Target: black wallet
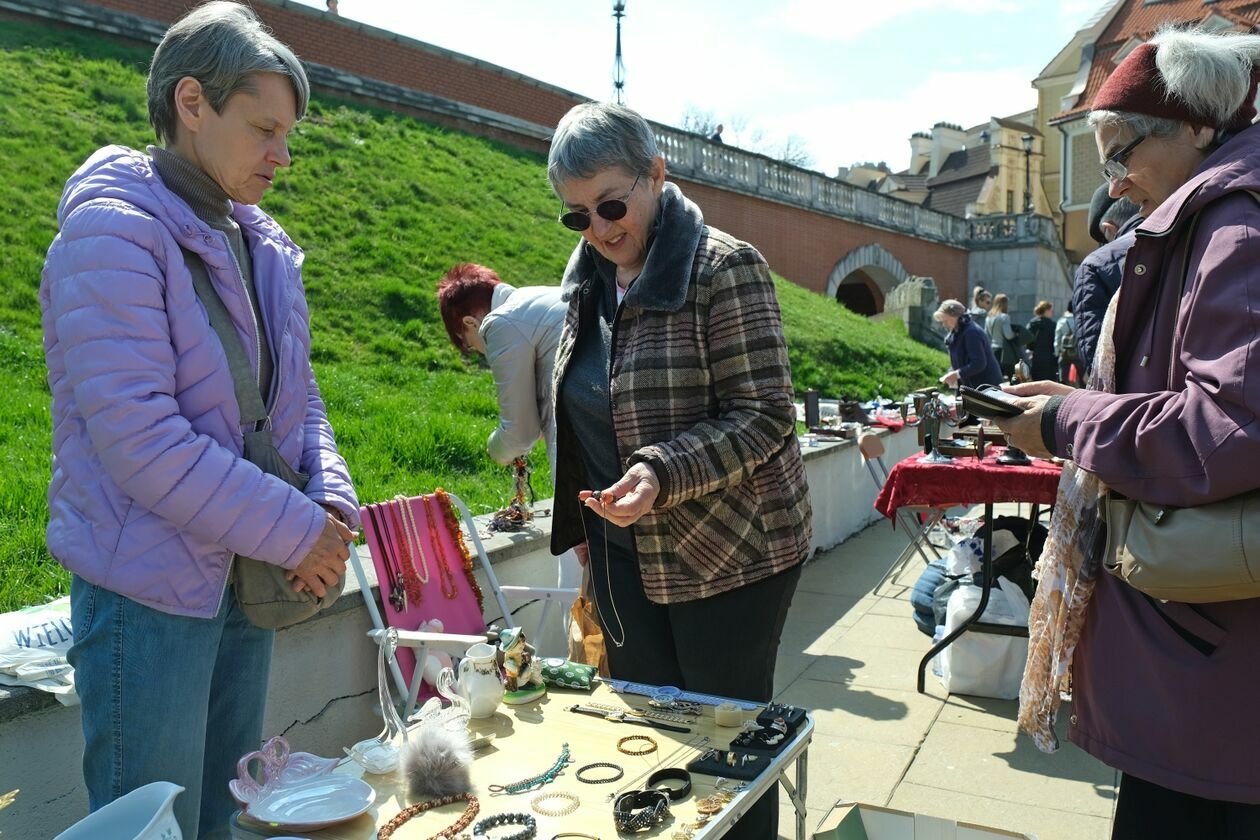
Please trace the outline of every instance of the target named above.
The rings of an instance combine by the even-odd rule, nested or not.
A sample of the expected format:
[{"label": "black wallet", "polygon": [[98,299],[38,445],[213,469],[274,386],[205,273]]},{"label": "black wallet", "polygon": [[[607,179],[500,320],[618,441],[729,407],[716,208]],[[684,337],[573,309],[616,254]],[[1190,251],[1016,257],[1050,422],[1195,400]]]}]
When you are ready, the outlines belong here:
[{"label": "black wallet", "polygon": [[1025,410],[1012,402],[1014,397],[999,389],[987,385],[985,390],[962,386],[960,390],[962,408],[968,414],[987,419],[1017,417]]}]

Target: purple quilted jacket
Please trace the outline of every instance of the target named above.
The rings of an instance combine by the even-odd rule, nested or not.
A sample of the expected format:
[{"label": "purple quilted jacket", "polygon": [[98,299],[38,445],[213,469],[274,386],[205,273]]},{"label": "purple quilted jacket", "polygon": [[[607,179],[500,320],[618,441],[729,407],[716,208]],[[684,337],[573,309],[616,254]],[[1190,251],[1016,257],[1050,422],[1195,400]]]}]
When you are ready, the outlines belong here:
[{"label": "purple quilted jacket", "polygon": [[204,224],[162,183],[146,154],[114,145],[93,154],[67,182],[58,212],[60,231],[48,252],[40,290],[44,344],[52,396],[53,460],[47,539],[50,552],[64,567],[88,581],[168,613],[209,618],[219,610],[233,553],[293,569],[311,549],[325,522],[319,502],[335,507],[352,527],[358,527],[358,502],[344,461],[338,452],[309,360],[310,332],[301,273],[302,253],[272,219],[254,206],[234,205],[233,215],[249,243],[260,304],[275,365],[270,407],[274,441],[288,463],[312,476],[304,494],[243,459],[239,412],[225,355],[194,290],[180,246],[201,256],[234,321],[251,361],[257,354],[254,320],[225,237]]}]

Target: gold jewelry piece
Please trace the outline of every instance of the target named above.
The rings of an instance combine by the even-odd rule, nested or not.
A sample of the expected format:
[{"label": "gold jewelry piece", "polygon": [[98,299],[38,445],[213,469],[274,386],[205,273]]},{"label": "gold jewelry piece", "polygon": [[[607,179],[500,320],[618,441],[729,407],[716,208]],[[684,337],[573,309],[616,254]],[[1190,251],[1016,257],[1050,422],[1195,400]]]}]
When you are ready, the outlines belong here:
[{"label": "gold jewelry piece", "polygon": [[[648,735],[627,735],[617,741],[617,747],[618,751],[624,754],[635,756],[647,755],[658,750],[658,743]],[[642,741],[647,743],[647,746],[637,749],[626,748],[626,744],[633,741]]]},{"label": "gold jewelry piece", "polygon": [[[549,817],[563,817],[573,813],[580,807],[580,800],[576,795],[563,791],[554,791],[540,794],[531,801],[531,807],[538,814]],[[549,807],[543,805],[542,803],[552,799],[563,800],[566,804]]]}]

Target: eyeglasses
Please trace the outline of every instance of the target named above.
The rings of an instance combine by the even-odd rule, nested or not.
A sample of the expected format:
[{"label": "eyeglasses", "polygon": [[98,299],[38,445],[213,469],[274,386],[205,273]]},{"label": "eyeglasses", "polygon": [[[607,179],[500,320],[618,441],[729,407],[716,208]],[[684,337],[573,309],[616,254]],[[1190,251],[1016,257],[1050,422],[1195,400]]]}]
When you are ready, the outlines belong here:
[{"label": "eyeglasses", "polygon": [[[641,172],[636,178],[631,187],[621,199],[611,199],[601,202],[596,206],[595,211],[600,217],[608,221],[617,221],[625,217],[628,211],[626,201],[633,192],[642,176]],[[559,220],[564,226],[574,231],[580,232],[586,230],[591,225],[591,218],[589,213],[584,211],[568,211],[560,215]]]},{"label": "eyeglasses", "polygon": [[1128,170],[1126,163],[1136,146],[1146,139],[1148,135],[1140,135],[1106,160],[1103,165],[1102,174],[1107,181],[1114,182],[1122,179],[1128,176]]}]

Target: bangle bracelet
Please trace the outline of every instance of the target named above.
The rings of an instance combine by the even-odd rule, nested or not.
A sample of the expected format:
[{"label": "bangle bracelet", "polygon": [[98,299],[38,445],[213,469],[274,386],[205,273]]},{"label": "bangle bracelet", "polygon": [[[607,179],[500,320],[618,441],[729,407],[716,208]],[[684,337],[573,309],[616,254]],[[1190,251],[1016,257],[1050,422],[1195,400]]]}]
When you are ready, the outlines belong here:
[{"label": "bangle bracelet", "polygon": [[[575,776],[579,782],[590,784],[601,784],[614,782],[620,780],[624,775],[624,769],[618,765],[610,762],[595,762],[583,766],[576,771]],[[606,769],[615,771],[616,775],[594,778],[587,778],[582,775],[586,772],[597,769]]]},{"label": "bangle bracelet", "polygon": [[[554,791],[537,795],[531,802],[531,806],[536,813],[549,817],[562,817],[574,813],[580,806],[580,799],[574,794],[562,791]],[[549,807],[542,805],[548,800],[561,800],[566,803]]]},{"label": "bangle bracelet", "polygon": [[530,840],[535,837],[537,826],[535,818],[531,815],[523,813],[502,813],[481,820],[474,826],[472,834],[476,837],[483,837],[487,835],[488,831],[496,827],[506,825],[519,825],[523,826],[522,830],[511,835],[507,835],[497,840]]},{"label": "bangle bracelet", "polygon": [[[648,735],[627,735],[617,741],[617,747],[618,751],[624,754],[635,756],[647,755],[658,750],[658,743]],[[634,741],[639,741],[646,742],[648,746],[635,749],[630,749],[626,748],[626,744]]]},{"label": "bangle bracelet", "polygon": [[[645,787],[649,789],[654,789],[666,793],[672,802],[686,797],[691,792],[692,782],[690,774],[687,770],[680,768],[664,768],[653,773],[648,777]],[[667,780],[679,781],[683,784],[676,787],[660,784]]]}]

